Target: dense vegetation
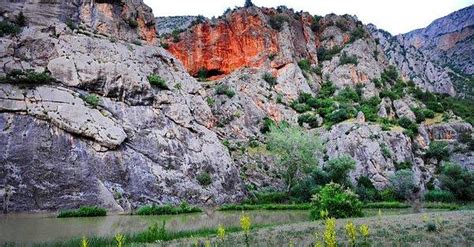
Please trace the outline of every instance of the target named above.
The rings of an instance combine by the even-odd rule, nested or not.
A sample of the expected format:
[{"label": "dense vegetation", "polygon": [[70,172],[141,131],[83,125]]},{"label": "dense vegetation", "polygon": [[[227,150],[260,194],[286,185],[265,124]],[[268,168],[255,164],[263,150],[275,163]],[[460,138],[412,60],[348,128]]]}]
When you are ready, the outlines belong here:
[{"label": "dense vegetation", "polygon": [[0,83],[20,84],[37,85],[49,84],[55,81],[54,78],[51,77],[49,73],[45,72],[37,72],[33,70],[13,70],[9,72],[4,76],[0,76]]},{"label": "dense vegetation", "polygon": [[68,210],[60,211],[60,212],[57,217],[59,218],[76,217],[91,217],[106,216],[107,212],[104,208],[96,207],[89,207],[85,206],[75,210]]},{"label": "dense vegetation", "polygon": [[170,205],[163,205],[159,206],[155,204],[151,205],[144,206],[138,209],[136,213],[138,215],[174,215],[179,214],[190,213],[203,212],[200,208],[192,206],[186,203],[183,203],[177,207]]}]

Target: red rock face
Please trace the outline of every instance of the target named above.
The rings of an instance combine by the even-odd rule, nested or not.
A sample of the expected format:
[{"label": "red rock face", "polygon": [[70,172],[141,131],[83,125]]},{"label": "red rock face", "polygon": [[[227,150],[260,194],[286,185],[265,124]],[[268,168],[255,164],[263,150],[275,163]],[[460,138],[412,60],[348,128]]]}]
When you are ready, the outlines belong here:
[{"label": "red rock face", "polygon": [[259,15],[248,15],[245,11],[232,13],[228,21],[219,20],[217,24],[204,23],[192,27],[191,31],[182,34],[181,41],[176,43],[170,42],[169,51],[182,62],[190,74],[195,75],[203,68],[209,71],[211,75],[217,76],[223,74],[228,74],[235,70],[246,66],[253,67],[258,67],[264,63],[270,54],[278,52],[277,32],[267,27]]}]

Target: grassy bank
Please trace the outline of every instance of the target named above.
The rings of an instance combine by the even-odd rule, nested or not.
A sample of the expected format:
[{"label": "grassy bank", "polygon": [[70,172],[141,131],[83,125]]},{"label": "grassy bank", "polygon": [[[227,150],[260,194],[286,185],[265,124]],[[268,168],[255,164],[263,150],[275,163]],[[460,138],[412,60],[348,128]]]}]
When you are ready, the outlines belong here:
[{"label": "grassy bank", "polygon": [[[227,204],[222,206],[218,208],[218,211],[239,211],[262,210],[307,210],[311,209],[311,203],[304,203],[302,204]],[[392,202],[379,202],[367,203],[363,205],[363,208],[372,209],[402,209],[411,208],[411,205],[403,202],[394,201]],[[456,204],[446,203],[427,202],[422,204],[422,208],[431,209],[444,209],[455,210],[460,208],[460,206]]]},{"label": "grassy bank", "polygon": [[74,210],[66,210],[60,211],[60,212],[57,217],[59,218],[76,217],[93,217],[106,216],[107,212],[104,208],[94,207],[81,207],[81,208]]},{"label": "grassy bank", "polygon": [[144,206],[138,209],[136,213],[138,215],[172,215],[189,213],[193,213],[202,212],[200,208],[186,204],[182,204],[178,207],[177,207],[170,205],[150,205]]},{"label": "grassy bank", "polygon": [[[203,238],[216,237],[217,235],[218,228],[208,228],[196,230],[182,231],[167,231],[165,221],[161,224],[156,224],[151,226],[145,231],[134,234],[126,234],[122,235],[125,240],[126,247],[129,244],[141,244],[154,243],[163,241],[167,242],[169,241],[190,238]],[[92,237],[86,239],[89,247],[117,246],[117,242],[115,237]],[[78,238],[67,241],[45,243],[33,245],[39,247],[50,247],[82,246],[83,238]],[[229,227],[224,230],[228,234],[241,232],[243,230],[239,227]],[[254,230],[276,226],[275,225],[265,224],[267,225],[258,225],[252,226],[252,230]]]},{"label": "grassy bank", "polygon": [[[418,214],[377,216],[364,218],[340,219],[336,220],[336,239],[338,246],[349,246],[349,241],[346,232],[346,227],[350,221],[358,227],[364,225],[368,226],[368,238],[363,238],[358,231],[356,239],[357,246],[469,246],[473,246],[474,242],[474,213],[471,211],[456,211],[450,212],[422,213]],[[317,235],[321,239],[325,231],[325,227],[323,221],[310,222],[291,224],[255,229],[249,233],[250,246],[314,246]],[[197,242],[201,244],[209,243],[221,246],[245,246],[245,237],[243,233],[239,232],[226,235],[223,240],[216,237],[211,237],[196,239],[182,239],[172,241],[166,244],[172,246],[191,246]]]},{"label": "grassy bank", "polygon": [[305,204],[230,204],[224,205],[218,208],[218,211],[239,211],[260,210],[308,210],[311,208],[311,204],[307,203]]}]

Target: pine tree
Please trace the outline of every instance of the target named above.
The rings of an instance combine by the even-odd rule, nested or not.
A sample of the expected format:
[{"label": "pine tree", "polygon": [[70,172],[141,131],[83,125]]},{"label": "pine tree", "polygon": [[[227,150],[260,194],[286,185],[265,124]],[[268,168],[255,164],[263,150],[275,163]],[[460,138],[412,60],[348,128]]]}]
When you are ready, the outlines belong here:
[{"label": "pine tree", "polygon": [[246,0],[244,7],[247,8],[254,6],[254,5],[251,0]]}]

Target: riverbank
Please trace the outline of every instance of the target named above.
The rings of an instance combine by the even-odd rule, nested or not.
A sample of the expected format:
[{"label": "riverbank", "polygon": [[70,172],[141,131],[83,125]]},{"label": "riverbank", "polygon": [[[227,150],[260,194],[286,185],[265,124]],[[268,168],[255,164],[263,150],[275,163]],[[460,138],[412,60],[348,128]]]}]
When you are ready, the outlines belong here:
[{"label": "riverbank", "polygon": [[[361,218],[343,219],[336,220],[336,232],[337,240],[340,246],[346,246],[348,242],[345,232],[345,226],[348,222],[352,222],[356,225],[367,225],[369,228],[369,236],[367,240],[370,245],[399,246],[474,246],[474,211],[447,211],[443,212],[424,213],[400,215],[385,215]],[[323,221],[315,221],[313,222],[307,222],[268,227],[254,230],[250,234],[250,246],[312,246],[315,242],[315,234],[322,236],[324,229]],[[208,238],[192,238],[176,240],[167,242],[165,246],[191,246],[197,242],[200,243],[210,242],[211,244],[218,243],[224,246],[245,246],[245,238],[242,232],[229,234],[222,241],[214,235]],[[429,224],[435,224],[435,229],[431,228]],[[162,246],[160,245],[150,245],[153,246]]]}]

